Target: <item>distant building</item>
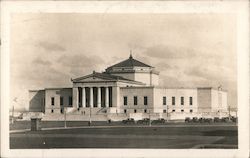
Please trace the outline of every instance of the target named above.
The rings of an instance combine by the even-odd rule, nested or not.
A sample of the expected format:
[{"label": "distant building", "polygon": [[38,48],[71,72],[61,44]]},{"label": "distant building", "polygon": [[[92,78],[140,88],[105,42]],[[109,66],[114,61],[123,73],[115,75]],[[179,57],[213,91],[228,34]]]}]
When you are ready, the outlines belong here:
[{"label": "distant building", "polygon": [[68,120],[105,120],[109,119],[114,120],[121,120],[129,118],[139,119],[146,118],[156,119],[160,118],[169,119],[183,119],[186,117],[217,117],[226,116],[228,113],[227,92],[219,88],[215,89],[211,87],[189,88],[165,88],[158,85],[159,77],[159,72],[153,67],[134,59],[131,54],[129,58],[119,63],[109,67],[102,73],[93,71],[93,73],[79,78],[72,79],[72,87],[68,88],[48,88],[41,90],[29,90],[30,100],[30,111],[39,111],[44,113],[43,120],[63,120],[65,116],[65,112]]}]

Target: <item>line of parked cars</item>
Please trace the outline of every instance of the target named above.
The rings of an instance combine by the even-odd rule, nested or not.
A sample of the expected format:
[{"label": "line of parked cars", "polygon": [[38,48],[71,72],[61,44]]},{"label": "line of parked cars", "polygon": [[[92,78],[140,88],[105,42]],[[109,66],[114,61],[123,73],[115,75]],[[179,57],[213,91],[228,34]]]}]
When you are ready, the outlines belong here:
[{"label": "line of parked cars", "polygon": [[231,122],[235,122],[236,124],[237,120],[238,122],[237,117],[235,117],[231,116],[233,117],[226,117],[218,118],[220,117],[208,118],[201,118],[193,117],[192,119],[188,117],[185,118],[185,122],[200,123],[206,123],[221,122],[226,123]]},{"label": "line of parked cars", "polygon": [[[149,118],[145,118],[141,120],[136,121],[132,118],[128,118],[128,119],[122,121],[122,123],[127,124],[149,124],[150,123],[150,119]],[[162,119],[155,120],[151,120],[151,124],[164,124],[165,122],[165,120],[161,118]]]}]

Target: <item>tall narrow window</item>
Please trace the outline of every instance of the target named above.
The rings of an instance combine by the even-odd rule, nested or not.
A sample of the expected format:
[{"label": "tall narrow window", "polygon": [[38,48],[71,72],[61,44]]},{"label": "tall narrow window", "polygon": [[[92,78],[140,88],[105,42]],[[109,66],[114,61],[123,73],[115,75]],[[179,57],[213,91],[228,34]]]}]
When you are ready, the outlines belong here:
[{"label": "tall narrow window", "polygon": [[126,105],[127,105],[127,96],[124,96],[123,99],[123,104]]},{"label": "tall narrow window", "polygon": [[135,108],[134,113],[137,113],[137,110]]},{"label": "tall narrow window", "polygon": [[71,107],[72,103],[72,96],[69,96],[69,104]]},{"label": "tall narrow window", "polygon": [[144,105],[148,105],[148,100],[147,96],[144,96]]},{"label": "tall narrow window", "polygon": [[134,105],[137,105],[137,96],[134,96]]},{"label": "tall narrow window", "polygon": [[167,104],[166,97],[165,95],[163,98],[163,105],[166,105]]},{"label": "tall narrow window", "polygon": [[181,105],[184,105],[184,97],[181,97]]},{"label": "tall narrow window", "polygon": [[192,105],[193,105],[193,98],[191,97],[189,97],[189,104]]},{"label": "tall narrow window", "polygon": [[63,97],[60,97],[60,106],[63,106],[64,102],[63,104]]},{"label": "tall narrow window", "polygon": [[175,97],[172,97],[172,105],[175,105]]},{"label": "tall narrow window", "polygon": [[54,101],[55,103],[54,98],[54,97],[51,97],[51,105],[54,106]]}]

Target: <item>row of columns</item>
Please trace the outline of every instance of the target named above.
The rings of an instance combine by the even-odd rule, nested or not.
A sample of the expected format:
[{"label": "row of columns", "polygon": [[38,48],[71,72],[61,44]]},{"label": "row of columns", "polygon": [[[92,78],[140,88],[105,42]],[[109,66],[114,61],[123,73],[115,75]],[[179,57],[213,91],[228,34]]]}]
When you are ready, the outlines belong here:
[{"label": "row of columns", "polygon": [[[73,89],[73,95],[75,98],[76,106],[79,107],[79,98],[78,87],[74,88]],[[93,87],[88,87],[90,89],[90,93],[89,96],[90,94],[89,100],[90,98],[89,103],[90,107],[94,107],[94,98]],[[97,107],[101,108],[101,87],[97,87]],[[82,89],[82,107],[86,107],[86,87],[81,87]],[[105,107],[109,107],[109,87],[104,87],[105,89]],[[75,104],[74,102],[73,104]]]}]

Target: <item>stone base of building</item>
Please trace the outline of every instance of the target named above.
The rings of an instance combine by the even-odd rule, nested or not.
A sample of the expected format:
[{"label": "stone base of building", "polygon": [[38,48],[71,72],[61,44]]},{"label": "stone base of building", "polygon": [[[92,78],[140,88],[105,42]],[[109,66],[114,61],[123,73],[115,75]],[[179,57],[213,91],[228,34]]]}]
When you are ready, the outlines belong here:
[{"label": "stone base of building", "polygon": [[[64,121],[65,119],[69,121],[90,121],[88,120],[95,121],[109,121],[107,120],[116,121],[120,121],[125,120],[129,118],[133,118],[135,120],[141,120],[147,118],[151,120],[163,119],[168,120],[186,120],[184,119],[188,117],[191,119],[195,117],[200,118],[212,118],[217,117],[221,118],[223,117],[227,117],[230,115],[226,112],[220,113],[198,113],[200,112],[194,113],[183,113],[179,112],[171,113],[129,113],[107,113],[109,112],[104,110],[106,109],[104,108],[96,109],[95,111],[91,110],[87,111],[87,107],[86,109],[78,109],[80,110],[74,109],[74,110],[70,112],[70,111],[65,114],[63,113],[56,113],[43,114],[38,115],[41,116],[43,121]],[[28,120],[30,120],[28,116],[24,118]],[[100,112],[100,109],[105,111],[106,112]],[[31,117],[33,117],[33,115],[28,115]]]}]

